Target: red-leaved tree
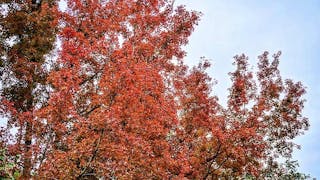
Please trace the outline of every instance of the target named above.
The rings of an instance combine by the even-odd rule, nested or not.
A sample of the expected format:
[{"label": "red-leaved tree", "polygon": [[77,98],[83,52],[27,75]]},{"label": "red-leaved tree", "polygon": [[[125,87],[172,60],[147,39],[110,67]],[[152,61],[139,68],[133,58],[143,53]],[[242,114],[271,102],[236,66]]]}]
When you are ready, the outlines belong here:
[{"label": "red-leaved tree", "polygon": [[[212,95],[211,89],[213,84],[206,70],[211,65],[205,58],[197,67],[189,68],[183,62],[185,52],[180,48],[188,43],[188,38],[199,20],[200,13],[186,10],[184,6],[175,6],[174,1],[158,0],[67,0],[66,12],[57,12],[55,3],[48,1],[38,1],[34,4],[21,3],[21,7],[32,7],[30,11],[33,15],[21,14],[27,17],[14,27],[22,27],[26,29],[11,46],[5,43],[15,34],[10,34],[12,27],[2,23],[0,28],[6,30],[1,35],[1,73],[12,80],[2,80],[0,113],[8,118],[8,127],[1,131],[1,148],[8,149],[12,158],[22,154],[16,161],[23,170],[22,177],[27,179],[31,177],[42,179],[183,179],[251,178],[282,177],[277,162],[279,156],[290,160],[295,145],[291,140],[309,127],[308,121],[302,114],[304,88],[300,82],[296,83],[291,80],[282,80],[278,68],[280,52],[270,58],[266,52],[259,56],[258,69],[256,75],[248,69],[248,58],[244,55],[234,56],[235,71],[230,74],[232,85],[229,89],[229,95],[226,107],[220,105],[217,97]],[[52,63],[45,63],[45,56],[51,52],[55,35],[61,42],[60,50],[55,55],[58,59]],[[21,8],[11,13],[2,15],[3,22],[13,24],[11,16],[18,16]],[[10,128],[19,127],[15,137],[9,141]]]},{"label": "red-leaved tree", "polygon": [[[48,72],[46,58],[54,47],[54,43],[56,38],[56,27],[57,21],[56,17],[57,11],[57,6],[54,0],[18,0],[14,1],[4,0],[0,0],[0,32],[0,72],[1,80],[0,84],[1,88],[0,95],[0,114],[7,118],[7,128],[1,130],[1,141],[3,142],[1,150],[5,149],[5,152],[9,153],[10,157],[21,157],[12,159],[23,169],[22,177],[26,179],[30,179],[31,171],[40,160],[39,146],[35,134],[37,133],[35,128],[38,124],[35,113],[36,110],[46,105],[49,94],[46,80]],[[10,129],[13,130],[14,136],[9,137]]]}]

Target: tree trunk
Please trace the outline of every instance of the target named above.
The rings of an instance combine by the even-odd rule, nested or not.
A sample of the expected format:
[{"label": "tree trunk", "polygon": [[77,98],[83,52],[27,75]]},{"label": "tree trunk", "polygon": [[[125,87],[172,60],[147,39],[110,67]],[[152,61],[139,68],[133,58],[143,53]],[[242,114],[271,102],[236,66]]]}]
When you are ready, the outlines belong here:
[{"label": "tree trunk", "polygon": [[24,150],[23,165],[23,171],[22,178],[25,179],[30,179],[31,175],[32,163],[31,164],[32,153],[31,149],[32,135],[32,123],[28,122],[26,124],[25,141],[24,139],[25,146]]}]

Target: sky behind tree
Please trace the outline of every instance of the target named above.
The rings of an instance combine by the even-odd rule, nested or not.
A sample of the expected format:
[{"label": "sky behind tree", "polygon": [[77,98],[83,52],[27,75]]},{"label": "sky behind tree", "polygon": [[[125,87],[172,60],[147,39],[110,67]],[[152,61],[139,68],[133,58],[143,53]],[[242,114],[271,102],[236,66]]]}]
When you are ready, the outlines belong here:
[{"label": "sky behind tree", "polygon": [[213,87],[213,93],[217,95],[224,104],[228,93],[227,89],[231,83],[227,74],[234,70],[232,63],[234,55],[244,53],[249,56],[249,62],[254,66],[257,62],[257,56],[261,54],[265,51],[269,51],[272,54],[280,50],[282,53],[280,60],[280,71],[284,78],[291,78],[295,81],[302,81],[307,88],[306,100],[304,114],[309,118],[311,125],[310,129],[304,135],[297,138],[296,142],[302,146],[302,150],[296,150],[293,159],[299,160],[301,172],[313,175],[313,177],[320,178],[320,145],[318,141],[320,134],[319,129],[320,125],[317,110],[320,109],[320,84],[319,71],[320,63],[319,59],[320,55],[320,35],[319,31],[320,23],[320,1],[314,0],[301,1],[295,0],[265,1],[243,0],[239,1],[235,0],[217,1],[219,0],[205,0],[201,1],[187,0],[177,0],[176,4],[185,4],[188,9],[201,11],[203,15],[199,24],[196,28],[190,39],[189,44],[185,48],[187,52],[186,62],[190,65],[196,64],[202,55],[211,60],[213,67],[207,72],[219,83]]}]

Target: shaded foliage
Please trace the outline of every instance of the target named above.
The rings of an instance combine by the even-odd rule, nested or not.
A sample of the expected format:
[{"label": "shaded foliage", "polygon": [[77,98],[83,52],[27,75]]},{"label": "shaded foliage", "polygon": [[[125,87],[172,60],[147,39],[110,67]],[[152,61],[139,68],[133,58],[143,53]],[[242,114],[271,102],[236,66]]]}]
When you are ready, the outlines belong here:
[{"label": "shaded foliage", "polygon": [[36,126],[34,111],[44,105],[48,96],[46,80],[47,76],[45,65],[45,59],[49,52],[53,49],[55,40],[55,15],[56,7],[55,2],[50,0],[44,1],[26,1],[24,0],[12,1],[0,0],[0,7],[2,12],[0,16],[1,19],[0,24],[1,33],[0,34],[0,55],[1,95],[1,103],[5,106],[2,110],[8,120],[7,127],[17,129],[18,133],[15,134],[14,143],[10,144],[10,148],[15,150],[10,152],[12,155],[19,154],[23,155],[21,159],[23,168],[23,174],[24,178],[29,178],[35,159],[32,157],[37,155],[32,143],[35,131],[33,126]]}]

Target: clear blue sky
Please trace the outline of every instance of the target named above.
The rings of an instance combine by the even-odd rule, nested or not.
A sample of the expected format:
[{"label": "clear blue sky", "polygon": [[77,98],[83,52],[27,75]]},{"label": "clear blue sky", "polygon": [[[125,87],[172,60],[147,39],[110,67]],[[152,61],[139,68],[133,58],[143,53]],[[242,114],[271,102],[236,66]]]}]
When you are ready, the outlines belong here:
[{"label": "clear blue sky", "polygon": [[204,0],[200,1],[190,0],[177,0],[175,4],[185,4],[188,9],[198,10],[203,13],[202,20],[190,39],[189,45],[185,48],[188,53],[186,60],[188,64],[196,64],[200,56],[204,56],[210,59],[214,65],[209,71],[210,75],[218,80],[218,84],[214,88],[214,93],[218,95],[223,102],[227,94],[226,90],[230,84],[227,73],[232,71],[232,57],[237,54],[244,53],[249,56],[251,65],[255,65],[256,61],[256,57],[266,50],[273,53],[281,49],[282,53],[280,64],[280,70],[284,78],[291,78],[295,80],[302,81],[307,88],[306,102],[304,113],[310,120],[311,126],[304,136],[298,137],[295,141],[302,145],[302,150],[297,150],[293,157],[300,161],[300,171],[310,174],[318,179],[320,178],[320,144],[318,140],[320,137],[320,123],[317,110],[320,109],[320,39],[320,1],[316,0],[279,0],[275,1],[259,0]]}]

